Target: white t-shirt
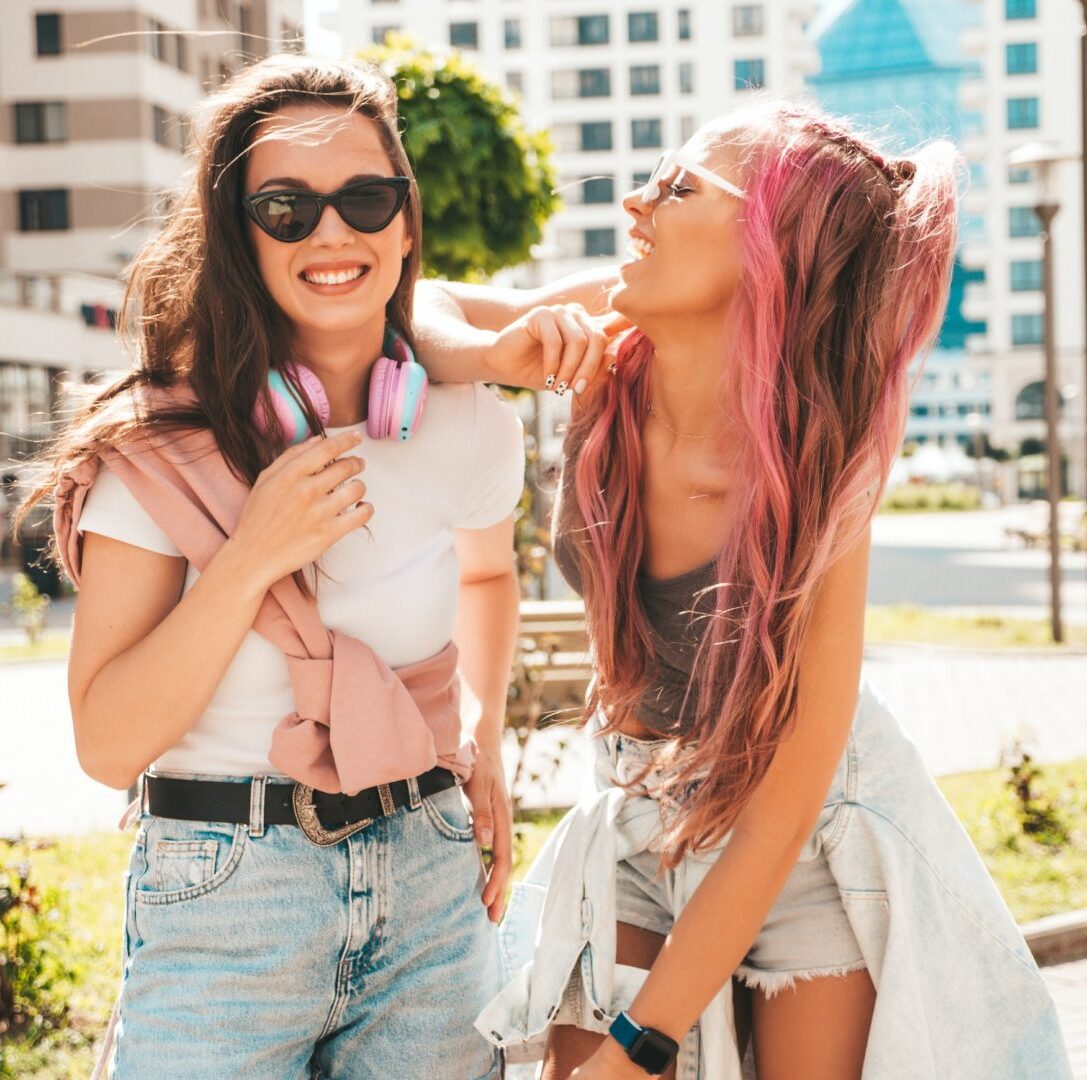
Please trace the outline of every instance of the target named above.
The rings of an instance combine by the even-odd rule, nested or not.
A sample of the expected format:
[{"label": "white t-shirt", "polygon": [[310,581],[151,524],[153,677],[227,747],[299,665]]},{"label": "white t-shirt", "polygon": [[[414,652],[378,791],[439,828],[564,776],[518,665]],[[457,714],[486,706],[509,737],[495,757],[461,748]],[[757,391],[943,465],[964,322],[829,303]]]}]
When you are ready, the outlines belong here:
[{"label": "white t-shirt", "polygon": [[[365,458],[366,500],[375,507],[368,531],[358,528],[331,547],[319,561],[324,573],[317,585],[318,608],[324,624],[364,641],[393,668],[420,661],[440,651],[451,640],[459,588],[459,574],[452,529],[483,529],[504,520],[516,507],[523,487],[524,453],[522,425],[514,409],[483,385],[432,385],[422,423],[408,442],[365,439],[353,452]],[[248,632],[202,717],[188,733],[153,765],[155,771],[172,774],[277,775],[267,759],[274,727],[295,709],[284,653],[253,630]],[[80,532],[93,532],[174,557],[181,553],[112,472],[102,468],[87,497],[79,524]],[[187,591],[200,575],[189,565],[184,586]]]}]

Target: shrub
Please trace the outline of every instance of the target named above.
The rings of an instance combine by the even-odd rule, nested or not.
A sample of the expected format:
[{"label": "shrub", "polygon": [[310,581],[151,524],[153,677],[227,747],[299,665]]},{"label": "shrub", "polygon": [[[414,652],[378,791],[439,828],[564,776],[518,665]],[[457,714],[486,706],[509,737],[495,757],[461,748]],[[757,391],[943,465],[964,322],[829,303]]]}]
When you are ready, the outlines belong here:
[{"label": "shrub", "polygon": [[0,841],[7,848],[10,861],[0,868],[0,1039],[20,1038],[31,1043],[39,1041],[46,1033],[61,1028],[67,1020],[70,993],[80,973],[65,960],[68,934],[62,894],[55,888],[39,890],[32,881],[28,849],[20,841]]}]

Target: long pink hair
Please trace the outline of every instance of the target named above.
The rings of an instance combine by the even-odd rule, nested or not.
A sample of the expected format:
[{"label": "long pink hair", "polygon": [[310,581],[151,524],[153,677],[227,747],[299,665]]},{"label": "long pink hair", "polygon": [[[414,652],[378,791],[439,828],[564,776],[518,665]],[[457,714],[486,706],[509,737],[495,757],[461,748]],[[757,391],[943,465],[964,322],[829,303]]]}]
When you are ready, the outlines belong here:
[{"label": "long pink hair", "polygon": [[[949,142],[930,143],[908,159],[893,159],[816,111],[763,102],[721,132],[721,142],[739,149],[747,196],[742,213],[742,275],[725,322],[721,365],[732,364],[733,399],[721,404],[737,433],[743,485],[736,485],[735,526],[724,540],[681,719],[694,748],[670,787],[683,804],[669,837],[667,863],[676,864],[688,850],[713,847],[733,825],[795,723],[800,649],[820,579],[834,560],[860,538],[879,502],[905,423],[911,362],[930,348],[942,321],[956,242],[957,156]],[[609,727],[636,703],[645,689],[654,646],[636,586],[644,549],[642,428],[648,409],[653,343],[634,331],[621,347],[617,374],[582,410],[567,433],[568,467],[574,468],[572,523],[598,677],[587,703],[587,715],[599,709]]]}]

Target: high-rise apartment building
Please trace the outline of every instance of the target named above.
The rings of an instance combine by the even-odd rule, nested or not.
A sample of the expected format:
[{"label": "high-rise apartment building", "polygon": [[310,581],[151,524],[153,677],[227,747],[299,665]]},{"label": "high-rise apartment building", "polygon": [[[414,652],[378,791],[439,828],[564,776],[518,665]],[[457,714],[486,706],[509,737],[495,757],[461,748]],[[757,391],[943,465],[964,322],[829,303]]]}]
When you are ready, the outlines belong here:
[{"label": "high-rise apartment building", "polygon": [[644,180],[664,149],[683,143],[702,123],[726,111],[757,86],[780,90],[801,85],[818,60],[804,30],[817,11],[815,0],[764,0],[760,3],[707,3],[694,0],[549,0],[377,0],[341,5],[338,27],[345,55],[384,39],[388,31],[402,31],[430,47],[459,48],[491,78],[518,94],[529,127],[550,129],[554,138],[564,206],[550,224],[536,264],[517,273],[520,283],[553,278],[622,255],[629,223],[619,204],[621,195]]},{"label": "high-rise apartment building", "polygon": [[[890,151],[903,153],[933,139],[948,138],[961,145],[964,137],[981,131],[983,117],[978,110],[965,108],[961,100],[963,83],[977,75],[978,60],[965,54],[960,31],[977,23],[979,17],[975,0],[835,0],[825,5],[811,32],[820,56],[819,70],[807,80],[815,96],[830,113],[844,116],[870,132]],[[906,431],[906,442],[975,445],[988,433],[991,421],[991,386],[988,372],[975,370],[966,351],[967,336],[985,332],[985,322],[967,320],[962,305],[965,285],[984,276],[981,270],[967,269],[957,260],[946,317],[937,344],[913,388]],[[976,237],[985,224],[982,218],[964,213],[960,229],[963,239]]]},{"label": "high-rise apartment building", "polygon": [[112,6],[103,0],[4,0],[0,38],[0,466],[30,449],[32,439],[46,432],[66,378],[82,379],[125,362],[111,329],[120,297],[119,275],[148,235],[160,193],[175,187],[185,167],[184,153],[191,111],[210,90],[251,59],[302,44],[302,0],[129,0]]},{"label": "high-rise apartment building", "polygon": [[1069,459],[1069,486],[1081,495],[1087,490],[1084,468],[1085,399],[1084,366],[1085,328],[1083,245],[1079,47],[1083,24],[1081,4],[1068,0],[972,0],[978,11],[978,25],[963,32],[963,49],[978,62],[977,76],[963,86],[962,108],[979,112],[983,123],[963,141],[974,185],[965,200],[965,212],[985,223],[963,248],[964,261],[985,271],[984,281],[968,285],[964,305],[967,316],[986,321],[986,333],[968,339],[974,366],[989,372],[992,382],[991,442],[1020,457],[1020,490],[1036,492],[1040,473],[1037,456],[1045,436],[1043,413],[1043,296],[1041,223],[1032,209],[1041,199],[1038,170],[1011,165],[1010,153],[1027,143],[1043,142],[1063,161],[1053,165],[1054,193],[1061,207],[1054,223],[1055,342],[1063,407],[1059,427],[1062,449]]}]

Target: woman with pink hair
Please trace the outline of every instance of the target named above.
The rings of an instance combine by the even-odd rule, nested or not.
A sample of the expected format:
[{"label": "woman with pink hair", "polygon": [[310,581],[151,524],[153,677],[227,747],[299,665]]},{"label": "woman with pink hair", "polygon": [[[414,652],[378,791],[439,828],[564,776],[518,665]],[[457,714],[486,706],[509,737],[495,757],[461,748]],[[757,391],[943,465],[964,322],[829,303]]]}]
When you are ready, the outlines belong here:
[{"label": "woman with pink hair", "polygon": [[[750,1043],[759,1080],[1052,1079],[1071,1075],[1050,998],[1021,936],[966,837],[887,709],[860,680],[871,522],[904,431],[911,363],[931,346],[942,321],[956,241],[956,151],[937,142],[906,158],[891,158],[838,122],[790,104],[764,103],[702,129],[626,200],[632,258],[615,275],[589,275],[529,294],[464,286],[431,287],[424,352],[431,370],[444,378],[487,378],[575,392],[555,534],[555,559],[584,602],[596,669],[585,712],[594,737],[597,794],[571,810],[514,896],[505,926],[511,982],[476,1023],[512,1060],[542,1057],[544,1079],[596,1080],[657,1074],[711,1080],[738,1077]],[[610,309],[635,324],[610,360],[602,318]]]}]

